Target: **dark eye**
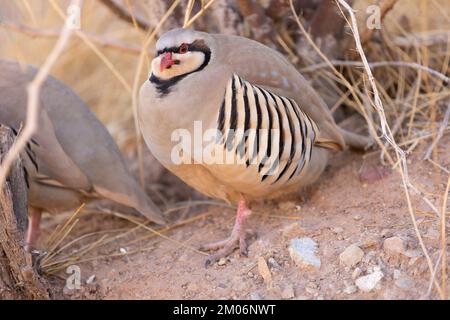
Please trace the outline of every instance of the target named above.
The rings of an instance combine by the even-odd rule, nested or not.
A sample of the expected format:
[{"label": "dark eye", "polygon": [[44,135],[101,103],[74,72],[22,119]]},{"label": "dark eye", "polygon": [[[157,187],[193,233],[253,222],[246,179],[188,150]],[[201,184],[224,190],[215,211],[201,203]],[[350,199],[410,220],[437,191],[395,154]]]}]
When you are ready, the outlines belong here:
[{"label": "dark eye", "polygon": [[188,52],[188,44],[184,43],[180,45],[178,49],[178,53],[180,54],[184,54]]}]

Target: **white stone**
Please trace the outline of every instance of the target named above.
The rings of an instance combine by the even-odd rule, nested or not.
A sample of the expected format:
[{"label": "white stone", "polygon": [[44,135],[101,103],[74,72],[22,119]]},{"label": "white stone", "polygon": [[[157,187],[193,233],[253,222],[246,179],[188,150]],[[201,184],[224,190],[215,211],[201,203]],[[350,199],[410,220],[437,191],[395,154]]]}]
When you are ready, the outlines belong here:
[{"label": "white stone", "polygon": [[352,279],[356,279],[357,278],[361,275],[362,271],[358,266],[357,269],[356,267],[352,273]]},{"label": "white stone", "polygon": [[292,259],[298,267],[303,268],[320,268],[321,264],[320,258],[316,256],[317,243],[313,239],[306,237],[296,238],[290,241],[289,252]]},{"label": "white stone", "polygon": [[357,246],[353,244],[348,247],[340,254],[339,258],[341,263],[345,265],[345,266],[352,267],[354,266],[361,261],[364,256],[364,253],[362,249],[361,249]]},{"label": "white stone", "polygon": [[355,281],[356,286],[362,291],[365,292],[369,292],[375,289],[375,288],[379,282],[384,276],[383,272],[378,270],[379,271],[374,271],[374,272],[365,276],[363,276],[359,278]]}]

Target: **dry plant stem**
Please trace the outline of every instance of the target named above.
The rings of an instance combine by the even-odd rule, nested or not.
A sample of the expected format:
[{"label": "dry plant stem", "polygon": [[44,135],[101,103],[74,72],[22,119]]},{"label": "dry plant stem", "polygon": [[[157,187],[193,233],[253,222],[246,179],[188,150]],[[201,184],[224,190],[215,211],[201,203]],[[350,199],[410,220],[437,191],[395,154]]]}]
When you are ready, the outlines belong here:
[{"label": "dry plant stem", "polygon": [[35,15],[30,5],[28,0],[22,0],[22,2],[27,12],[30,17],[33,24],[34,25],[36,26],[37,24],[37,20]]},{"label": "dry plant stem", "polygon": [[[343,0],[337,0],[342,7],[344,7],[350,16],[351,20],[351,24],[350,24],[354,38],[357,50],[364,65],[365,71],[367,72],[368,78],[374,97],[374,106],[379,116],[381,124],[382,136],[393,148],[395,151],[397,158],[401,160],[399,168],[402,178],[403,186],[407,200],[408,209],[412,220],[412,222],[422,250],[426,258],[431,276],[433,273],[433,264],[424,243],[418,227],[411,201],[409,191],[410,182],[408,175],[406,159],[404,151],[397,145],[393,137],[387,122],[382,102],[379,96],[378,89],[375,83],[375,80],[366,57],[360,40],[357,22],[355,15],[351,7]],[[443,296],[442,290],[436,280],[434,281],[436,288],[442,298]]]},{"label": "dry plant stem", "polygon": [[[418,63],[412,63],[401,61],[378,61],[369,63],[369,67],[373,68],[389,66],[403,67],[415,69],[420,70],[427,72],[443,81],[448,85],[450,82],[450,77],[448,77],[444,74],[429,67],[422,65]],[[330,60],[331,64],[335,66],[345,66],[364,67],[363,63],[356,61],[331,60]],[[325,67],[330,66],[326,63],[321,63],[313,65],[300,69],[301,72],[312,72]]]},{"label": "dry plant stem", "polygon": [[121,4],[117,3],[117,1],[113,0],[98,0],[102,3],[107,7],[109,8],[111,12],[112,12],[121,19],[129,23],[133,23],[137,25],[142,30],[146,31],[150,29],[150,25],[145,21],[142,19],[138,17],[136,17],[125,9]]},{"label": "dry plant stem", "polygon": [[203,3],[205,2],[202,2],[202,6],[199,12],[194,15],[183,27],[184,28],[189,28],[199,17],[203,15],[208,8],[213,4],[215,0],[211,0],[206,4]]},{"label": "dry plant stem", "polygon": [[161,19],[149,35],[142,46],[141,53],[139,57],[138,64],[136,70],[131,93],[133,118],[135,127],[139,167],[140,184],[143,186],[144,184],[144,168],[143,161],[142,138],[140,132],[139,126],[138,113],[138,95],[140,84],[141,73],[143,68],[146,56],[146,53],[150,44],[153,42],[155,37],[162,26],[172,13],[179,4],[181,0],[175,0]]},{"label": "dry plant stem", "polygon": [[443,200],[441,218],[441,247],[442,252],[441,273],[441,280],[442,290],[444,294],[444,300],[449,298],[447,290],[447,254],[446,249],[447,251],[446,228],[446,222],[447,202],[449,194],[450,184],[450,177],[449,175],[446,188],[443,196]]},{"label": "dry plant stem", "polygon": [[[0,27],[16,32],[18,32],[33,38],[41,37],[44,38],[57,38],[60,34],[60,30],[39,29],[34,28],[24,25],[6,21],[0,21]],[[134,54],[140,54],[141,48],[137,46],[123,42],[115,40],[107,39],[101,36],[78,30],[78,32],[85,35],[89,39],[93,42],[105,48],[115,49],[125,53]],[[148,55],[154,54],[153,50],[149,50]]]},{"label": "dry plant stem", "polygon": [[412,34],[404,36],[400,36],[392,40],[397,46],[406,47],[412,47],[417,45],[424,46],[431,46],[448,43],[450,36],[450,32],[446,31],[433,31],[435,32],[430,32],[418,34]]},{"label": "dry plant stem", "polygon": [[195,0],[189,0],[189,2],[188,2],[185,14],[183,26],[186,26],[189,21],[190,17],[191,14],[195,4]]},{"label": "dry plant stem", "polygon": [[125,219],[135,224],[140,226],[145,229],[162,238],[192,251],[199,254],[203,255],[207,255],[207,254],[201,251],[191,247],[179,241],[173,239],[146,225],[126,215],[121,214],[116,212],[111,213],[117,217]]},{"label": "dry plant stem", "polygon": [[[6,177],[13,162],[24,148],[37,129],[37,122],[39,111],[39,97],[41,86],[47,78],[51,69],[59,57],[63,52],[74,30],[72,26],[65,19],[65,23],[57,42],[42,66],[38,71],[35,77],[27,87],[28,98],[27,105],[27,114],[25,126],[12,146],[10,150],[5,157],[1,166],[0,167],[0,186],[4,184]],[[72,0],[70,4],[81,8],[82,0]]]},{"label": "dry plant stem", "polygon": [[449,122],[450,114],[450,100],[447,105],[447,109],[445,113],[444,118],[441,125],[439,130],[433,142],[429,147],[425,154],[424,158],[422,159],[426,160],[430,159],[432,152],[442,137],[446,128],[447,128]]},{"label": "dry plant stem", "polygon": [[[78,30],[74,30],[75,34],[82,39],[85,44],[101,59],[108,68],[124,87],[128,93],[131,93],[131,88],[118,70],[114,66],[111,62],[92,42],[86,35]],[[52,6],[62,19],[67,19],[64,13],[59,6],[54,0],[49,0]]]},{"label": "dry plant stem", "polygon": [[[369,132],[383,151],[385,148],[383,144],[379,138],[376,132],[373,121],[370,121],[369,115],[367,113],[366,109],[363,104],[360,100],[357,93],[353,87],[343,75],[332,65],[330,61],[317,46],[314,42],[311,37],[305,29],[295,11],[293,0],[289,0],[290,6],[296,22],[303,34],[310,44],[318,54],[328,65],[332,70],[335,75],[340,79],[345,86],[351,93],[357,103],[360,112],[365,119],[367,123],[369,128]],[[387,152],[386,153],[391,164],[393,160]]]}]

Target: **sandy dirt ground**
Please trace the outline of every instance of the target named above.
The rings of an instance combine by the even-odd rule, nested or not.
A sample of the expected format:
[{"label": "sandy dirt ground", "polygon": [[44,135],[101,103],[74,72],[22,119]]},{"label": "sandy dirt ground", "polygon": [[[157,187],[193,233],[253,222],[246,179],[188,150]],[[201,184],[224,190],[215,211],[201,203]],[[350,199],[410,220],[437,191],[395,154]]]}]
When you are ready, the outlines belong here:
[{"label": "sandy dirt ground", "polygon": [[[405,299],[438,298],[437,290],[430,290],[430,271],[415,232],[399,174],[384,170],[367,178],[364,174],[379,166],[379,153],[365,156],[347,151],[334,157],[319,181],[301,194],[277,201],[258,202],[253,208],[254,212],[247,225],[257,233],[251,241],[248,257],[241,257],[238,251],[207,268],[204,267],[205,256],[186,247],[187,245],[194,248],[203,243],[222,239],[228,236],[234,222],[234,213],[232,209],[210,206],[182,218],[200,217],[196,220],[163,233],[178,243],[158,237],[132,243],[134,239],[149,235],[149,231],[141,230],[119,239],[92,251],[87,256],[94,257],[92,261],[76,262],[81,271],[81,287],[78,291],[64,288],[67,275],[63,271],[49,278],[53,286],[55,297],[66,299],[304,299]],[[424,150],[419,148],[411,157],[410,173],[412,182],[440,209],[447,178],[445,173],[430,163],[419,160]],[[412,195],[417,223],[432,262],[436,263],[439,256],[439,228],[437,216],[417,195]],[[114,216],[83,214],[71,237],[79,236],[85,233],[120,228],[131,228],[135,226]],[[313,255],[320,260],[320,266],[299,264],[290,252],[291,239],[310,239],[318,245]],[[448,168],[450,164],[448,149],[449,139],[445,139],[439,153],[441,166]],[[49,234],[55,218],[47,217],[45,221],[44,236]],[[145,249],[137,253],[114,257],[94,258],[104,254],[119,254],[131,252],[137,249]]]}]

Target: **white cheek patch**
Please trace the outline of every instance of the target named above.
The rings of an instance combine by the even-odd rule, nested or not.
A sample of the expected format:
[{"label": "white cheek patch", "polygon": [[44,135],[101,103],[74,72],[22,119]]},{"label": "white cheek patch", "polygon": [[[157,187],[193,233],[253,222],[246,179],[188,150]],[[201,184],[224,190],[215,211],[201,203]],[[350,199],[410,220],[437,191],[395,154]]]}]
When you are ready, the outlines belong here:
[{"label": "white cheek patch", "polygon": [[175,64],[165,70],[161,71],[160,67],[161,63],[161,57],[157,57],[152,60],[152,73],[158,78],[162,80],[168,80],[174,77],[189,73],[194,71],[200,67],[203,63],[205,59],[204,53],[199,51],[194,51],[183,54],[172,54],[173,60],[179,60],[179,64]]}]

